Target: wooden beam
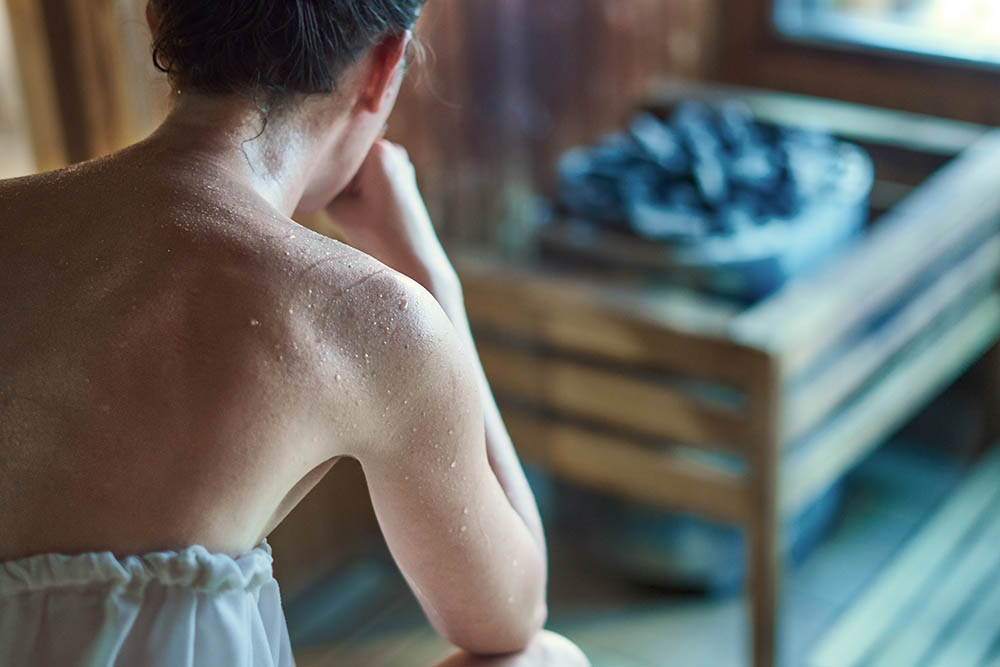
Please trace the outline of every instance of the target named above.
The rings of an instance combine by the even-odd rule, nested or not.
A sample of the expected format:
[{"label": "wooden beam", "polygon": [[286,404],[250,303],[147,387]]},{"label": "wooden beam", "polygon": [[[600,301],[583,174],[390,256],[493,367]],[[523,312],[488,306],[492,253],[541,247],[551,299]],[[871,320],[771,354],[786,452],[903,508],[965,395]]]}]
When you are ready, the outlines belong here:
[{"label": "wooden beam", "polygon": [[779,471],[781,464],[779,418],[781,407],[780,360],[765,353],[758,353],[753,359],[753,370],[750,375],[748,434],[751,450],[747,480],[751,508],[746,534],[748,611],[750,622],[750,648],[754,667],[772,667],[776,659],[783,565],[781,556],[782,528],[779,507]]}]

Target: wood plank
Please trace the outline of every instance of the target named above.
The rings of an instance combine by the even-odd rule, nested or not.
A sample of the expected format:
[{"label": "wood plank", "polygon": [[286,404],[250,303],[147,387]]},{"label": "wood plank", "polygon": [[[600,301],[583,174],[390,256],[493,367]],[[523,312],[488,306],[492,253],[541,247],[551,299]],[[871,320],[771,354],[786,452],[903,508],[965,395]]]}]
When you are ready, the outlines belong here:
[{"label": "wood plank", "polygon": [[664,383],[627,376],[623,369],[606,370],[525,350],[518,350],[480,340],[478,347],[480,358],[495,391],[527,400],[567,415],[704,448],[738,452],[746,450],[747,423],[737,411],[709,404],[682,391],[669,388]]},{"label": "wood plank", "polygon": [[899,617],[917,600],[923,583],[934,578],[939,568],[947,563],[956,545],[980,519],[1000,503],[1000,448],[996,448],[981,462],[935,515],[906,546],[900,556],[886,569],[866,592],[838,622],[813,653],[810,662],[811,667],[851,667],[860,663],[887,633]]},{"label": "wood plank", "polygon": [[[921,598],[920,604],[892,633],[889,641],[873,656],[872,667],[894,667],[900,665],[915,665],[928,658],[936,642],[947,625],[976,592],[990,583],[990,575],[996,571],[1000,560],[1000,498],[995,497],[987,514],[993,514],[984,526],[976,526],[977,534],[971,543],[963,543],[932,580],[930,594]],[[995,621],[994,629],[1000,629],[1000,616]],[[1000,488],[1000,475],[993,482]],[[951,667],[960,667],[961,663],[952,662]],[[977,663],[964,663],[970,667],[976,667]]]},{"label": "wood plank", "polygon": [[[990,647],[1000,638],[1000,582],[995,580],[985,588],[987,592],[970,610],[961,628],[953,634],[944,647],[937,654],[929,667],[980,667],[989,656]],[[995,562],[1000,562],[1000,558],[994,555]]]},{"label": "wood plank", "polygon": [[650,98],[656,104],[690,97],[718,101],[735,97],[744,100],[757,116],[772,123],[795,126],[812,125],[828,130],[846,139],[894,146],[939,155],[954,156],[981,139],[989,130],[983,125],[811,96],[714,83],[710,85],[681,81],[662,81],[655,83]]},{"label": "wood plank", "polygon": [[742,525],[747,519],[748,506],[746,490],[739,476],[718,469],[666,451],[653,451],[620,438],[597,433],[566,424],[536,418],[507,411],[503,416],[513,441],[521,454],[558,476],[600,490],[665,509],[687,511],[735,525]]},{"label": "wood plank", "polygon": [[993,293],[976,306],[959,322],[929,345],[898,364],[888,375],[860,397],[811,441],[789,453],[782,467],[782,511],[789,515],[795,513],[875,448],[940,390],[954,379],[994,343],[1000,333],[1000,295]]},{"label": "wood plank", "polygon": [[992,238],[968,258],[942,275],[921,295],[909,304],[876,332],[853,346],[826,371],[820,374],[804,386],[793,385],[788,397],[783,428],[783,440],[786,445],[794,444],[809,431],[814,428],[894,355],[929,326],[964,294],[975,287],[990,283],[995,284],[1000,273],[1000,234]]},{"label": "wood plank", "polygon": [[996,225],[1000,211],[1000,188],[996,187],[996,174],[1000,172],[1000,129],[991,133],[934,176],[886,215],[866,240],[815,274],[806,277],[736,319],[731,330],[737,340],[773,351],[781,356],[786,377],[794,377],[850,332],[858,329],[897,299],[937,259],[955,251],[979,230]]},{"label": "wood plank", "polygon": [[460,251],[453,256],[462,280],[469,317],[474,326],[510,335],[530,338],[557,349],[591,355],[744,388],[754,350],[726,339],[725,332],[734,310],[731,305],[707,300],[681,301],[675,291],[648,288],[635,282],[614,281],[581,273],[563,275],[539,266],[507,264],[492,257]]}]

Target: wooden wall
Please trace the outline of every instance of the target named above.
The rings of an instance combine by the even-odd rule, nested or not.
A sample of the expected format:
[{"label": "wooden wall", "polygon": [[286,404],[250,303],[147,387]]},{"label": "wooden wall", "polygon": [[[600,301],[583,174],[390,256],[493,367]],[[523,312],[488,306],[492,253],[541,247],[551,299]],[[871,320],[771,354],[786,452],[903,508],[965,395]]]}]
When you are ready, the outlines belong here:
[{"label": "wooden wall", "polygon": [[556,157],[569,146],[589,141],[619,126],[653,78],[668,76],[699,78],[711,67],[715,33],[713,0],[490,0],[484,1],[430,0],[417,32],[429,51],[426,65],[411,72],[410,81],[390,124],[390,137],[406,143],[415,162],[432,212],[446,237],[466,241],[517,241],[524,211],[534,190],[548,191]]},{"label": "wooden wall", "polygon": [[[515,238],[532,191],[549,185],[555,157],[570,145],[591,140],[618,125],[652,78],[666,76],[699,77],[710,65],[714,34],[712,20],[714,0],[429,0],[417,30],[428,57],[412,67],[407,86],[390,124],[392,138],[406,144],[418,167],[424,192],[438,225],[447,236],[461,240],[495,240],[499,234]],[[165,114],[168,95],[165,78],[151,67],[143,0],[5,0],[15,13],[43,19],[48,30],[34,42],[48,40],[53,95],[57,100],[65,156],[72,162],[103,154],[146,135]],[[28,45],[28,27],[22,24],[20,41]],[[45,138],[58,132],[45,128]]]}]

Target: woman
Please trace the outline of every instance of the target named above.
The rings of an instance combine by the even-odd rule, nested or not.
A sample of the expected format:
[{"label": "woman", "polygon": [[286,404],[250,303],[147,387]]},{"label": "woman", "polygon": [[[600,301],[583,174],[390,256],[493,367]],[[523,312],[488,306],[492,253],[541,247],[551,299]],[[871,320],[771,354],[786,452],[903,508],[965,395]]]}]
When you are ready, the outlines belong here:
[{"label": "woman", "polygon": [[[447,664],[586,664],[585,658],[567,641],[544,632],[546,553],[537,509],[478,362],[463,308],[460,284],[433,232],[405,151],[379,138],[399,90],[404,57],[422,0],[152,0],[147,9],[158,64],[169,73],[176,92],[173,112],[151,137],[112,155],[60,171],[0,183],[0,406],[0,665],[288,665],[292,656],[265,538],[339,459],[354,456],[364,468],[378,520],[400,568],[436,630],[461,649]],[[289,216],[325,208],[347,236],[348,246],[301,228]]]}]

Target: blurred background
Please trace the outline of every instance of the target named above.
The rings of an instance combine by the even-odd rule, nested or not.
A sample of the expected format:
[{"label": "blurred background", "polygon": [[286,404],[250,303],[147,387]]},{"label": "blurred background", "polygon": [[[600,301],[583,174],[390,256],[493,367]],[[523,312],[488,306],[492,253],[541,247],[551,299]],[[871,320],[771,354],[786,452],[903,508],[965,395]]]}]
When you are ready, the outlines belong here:
[{"label": "blurred background", "polygon": [[[545,513],[552,555],[551,626],[581,644],[596,665],[1000,666],[1000,362],[1000,133],[1000,2],[979,0],[429,0],[417,32],[424,49],[390,122],[390,138],[407,146],[440,236],[459,270],[484,364]],[[111,152],[150,133],[167,111],[169,87],[152,66],[143,0],[6,0],[0,4],[0,179],[53,169]],[[424,621],[381,540],[359,466],[341,463],[271,537],[293,641],[301,664],[426,665],[448,650]],[[301,223],[334,235],[330,221],[316,217]]]}]

